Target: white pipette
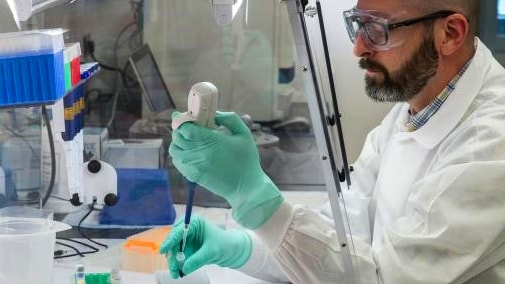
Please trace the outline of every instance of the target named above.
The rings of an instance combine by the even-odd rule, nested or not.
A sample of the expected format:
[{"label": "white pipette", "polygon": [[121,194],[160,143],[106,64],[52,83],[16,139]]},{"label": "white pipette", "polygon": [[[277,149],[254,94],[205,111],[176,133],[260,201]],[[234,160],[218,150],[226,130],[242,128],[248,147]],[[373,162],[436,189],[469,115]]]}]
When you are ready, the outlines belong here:
[{"label": "white pipette", "polygon": [[[215,128],[216,126],[214,120],[215,114],[217,110],[219,93],[217,87],[211,83],[207,82],[202,82],[193,85],[188,96],[188,112],[180,113],[172,122],[172,129],[175,130],[184,123],[189,122],[193,122],[199,125],[209,128]],[[179,275],[183,277],[182,269],[185,259],[184,251],[190,222],[194,196],[196,189],[196,184],[188,180],[188,187],[189,187],[185,213],[183,239],[181,243],[180,250],[177,254],[176,257],[179,267]]]}]

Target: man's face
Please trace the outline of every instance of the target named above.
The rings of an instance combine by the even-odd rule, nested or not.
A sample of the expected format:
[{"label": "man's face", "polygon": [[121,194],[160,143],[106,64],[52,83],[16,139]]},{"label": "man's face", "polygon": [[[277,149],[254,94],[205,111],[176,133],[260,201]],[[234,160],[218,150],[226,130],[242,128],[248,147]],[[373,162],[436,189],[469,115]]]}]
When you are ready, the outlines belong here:
[{"label": "man's face", "polygon": [[[361,58],[360,67],[366,70],[365,80],[367,95],[376,101],[395,102],[408,101],[413,98],[424,89],[430,79],[437,74],[439,59],[435,44],[432,25],[427,21],[408,26],[400,27],[389,31],[388,40],[390,44],[383,48],[377,48],[367,41],[367,35],[361,29],[354,43],[354,54]],[[397,23],[426,15],[411,7],[405,7],[405,0],[387,0],[383,1],[367,0],[359,0],[355,8],[364,11],[373,11],[373,15],[377,14],[393,23]],[[366,32],[376,31],[371,29]],[[364,20],[368,20],[365,16]]]},{"label": "man's face", "polygon": [[[405,60],[396,71],[391,71],[385,66],[379,62],[369,57],[362,57],[359,62],[361,68],[368,70],[365,76],[366,88],[366,92],[369,97],[376,101],[383,102],[397,102],[408,101],[421,91],[432,77],[436,74],[439,60],[437,50],[436,52],[432,29],[427,27],[427,35],[410,57]],[[394,48],[400,52],[402,48]]]}]

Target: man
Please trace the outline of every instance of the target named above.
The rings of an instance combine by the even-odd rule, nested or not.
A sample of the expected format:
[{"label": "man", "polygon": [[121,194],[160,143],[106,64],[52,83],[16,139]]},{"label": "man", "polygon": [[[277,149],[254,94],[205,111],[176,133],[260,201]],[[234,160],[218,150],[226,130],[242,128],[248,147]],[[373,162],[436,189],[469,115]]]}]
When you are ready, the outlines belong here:
[{"label": "man", "polygon": [[[478,0],[359,0],[356,7],[344,13],[347,28],[354,45],[354,54],[360,58],[360,66],[366,70],[366,91],[371,98],[378,101],[398,102],[377,128],[370,132],[352,173],[352,188],[345,198],[358,214],[349,216],[351,228],[366,228],[353,238],[356,269],[362,283],[505,283],[505,71],[493,58],[489,50],[476,37]],[[189,273],[205,264],[215,263],[222,266],[236,268],[265,279],[283,279],[263,269],[268,261],[274,262],[289,280],[295,283],[340,283],[345,276],[335,231],[318,212],[294,206],[284,201],[278,190],[260,168],[257,153],[249,133],[234,114],[221,113],[216,116],[216,123],[227,127],[232,134],[227,135],[188,123],[174,132],[170,153],[176,166],[185,176],[227,199],[232,206],[234,220],[252,232],[220,230],[200,218],[195,218],[190,227],[187,259],[182,272]],[[178,225],[163,245],[162,252],[176,252],[182,236],[182,229]],[[171,259],[171,271],[177,275],[175,261]]]}]

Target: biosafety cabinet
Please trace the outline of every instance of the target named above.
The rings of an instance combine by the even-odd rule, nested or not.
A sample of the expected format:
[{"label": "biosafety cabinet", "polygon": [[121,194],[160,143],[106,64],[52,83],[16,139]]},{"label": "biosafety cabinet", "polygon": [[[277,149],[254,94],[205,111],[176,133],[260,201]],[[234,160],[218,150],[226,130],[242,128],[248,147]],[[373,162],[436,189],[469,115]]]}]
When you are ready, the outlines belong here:
[{"label": "biosafety cabinet", "polygon": [[[1,0],[2,12],[8,25],[2,32],[59,31],[64,46],[78,46],[72,58],[78,58],[79,76],[90,63],[97,68],[92,75],[65,87],[65,76],[57,75],[64,88],[48,92],[56,96],[53,100],[1,105],[0,150],[0,206],[31,206],[54,212],[62,221],[78,228],[86,228],[90,237],[114,237],[132,234],[138,229],[172,224],[183,212],[187,191],[187,183],[171,162],[167,149],[171,139],[171,114],[175,111],[186,111],[189,88],[199,82],[212,82],[219,90],[218,110],[238,112],[250,129],[257,145],[262,167],[285,195],[293,197],[294,202],[306,203],[311,193],[319,197],[311,205],[321,205],[326,199],[330,200],[336,233],[341,252],[345,283],[357,283],[357,273],[351,257],[353,253],[352,236],[346,226],[346,214],[341,192],[352,184],[349,173],[351,161],[356,157],[365,134],[388,108],[369,107],[361,91],[363,82],[356,61],[352,61],[351,46],[342,24],[337,28],[328,25],[328,19],[340,19],[342,7],[336,7],[329,1],[325,10],[318,1],[285,0],[281,1],[261,0],[96,0],[24,2],[27,6],[12,6],[12,1]],[[194,200],[203,215],[225,227],[231,224],[228,202],[200,187]],[[342,103],[350,99],[369,115],[358,123],[348,119],[349,128],[342,122],[358,113],[348,106],[346,115]],[[22,81],[34,85],[48,80],[27,75]],[[64,70],[65,58],[53,64],[56,70]],[[0,88],[0,96],[11,96],[12,90]],[[12,83],[14,78],[3,76],[4,83]],[[351,145],[352,156],[348,156],[346,145]],[[349,93],[342,91],[342,86],[353,91]],[[348,144],[345,137],[353,137]],[[48,4],[43,10],[38,5]]]},{"label": "biosafety cabinet", "polygon": [[[377,105],[367,100],[363,90],[363,78],[342,21],[341,12],[355,5],[355,1],[253,0],[140,0],[14,1],[0,0],[1,38],[12,32],[17,33],[10,42],[15,49],[21,45],[29,49],[41,42],[33,39],[21,40],[20,34],[57,33],[61,60],[51,57],[58,83],[49,84],[48,71],[31,72],[41,67],[30,61],[24,65],[12,65],[10,51],[0,55],[0,201],[0,207],[21,205],[45,209],[56,213],[64,222],[99,230],[121,225],[123,233],[128,227],[170,225],[177,216],[177,206],[185,204],[187,183],[172,164],[167,149],[171,139],[171,114],[175,111],[186,111],[189,88],[199,82],[212,82],[220,92],[218,110],[237,112],[250,129],[257,145],[262,167],[286,196],[298,193],[317,193],[330,200],[347,283],[355,283],[357,272],[352,263],[352,236],[346,228],[342,192],[352,185],[349,171],[360,150],[367,132],[373,128],[389,109],[391,105]],[[486,15],[491,13],[499,24],[481,33],[485,41],[502,43],[503,4],[498,0],[496,5],[484,6]],[[228,202],[200,187],[194,200],[197,207],[229,210]],[[16,101],[19,93],[28,94],[36,99]],[[42,92],[38,83],[47,83],[48,89]],[[65,76],[65,67],[75,71]],[[482,20],[483,27],[490,24]]]}]

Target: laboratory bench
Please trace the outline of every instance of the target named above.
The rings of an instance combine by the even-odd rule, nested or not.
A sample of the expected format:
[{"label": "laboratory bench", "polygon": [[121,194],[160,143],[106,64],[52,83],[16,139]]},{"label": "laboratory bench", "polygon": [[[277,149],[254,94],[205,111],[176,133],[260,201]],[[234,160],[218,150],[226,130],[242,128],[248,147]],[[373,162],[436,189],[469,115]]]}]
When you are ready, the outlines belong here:
[{"label": "laboratory bench", "polygon": [[[195,272],[194,276],[189,277],[189,275],[183,279],[173,280],[167,275],[168,271],[158,272],[164,274],[164,282],[159,282],[154,273],[143,273],[125,270],[120,270],[119,273],[121,277],[121,284],[169,284],[173,283],[190,284],[230,284],[234,283],[251,284],[262,284],[269,283],[249,276],[236,270],[220,267],[216,265],[208,265]],[[109,245],[109,248],[83,258],[75,257],[67,259],[55,260],[53,268],[53,284],[74,284],[73,280],[77,264],[80,263],[84,265],[85,273],[110,273],[113,267],[117,267],[120,262],[120,249],[123,239],[96,239],[96,241]],[[81,241],[87,241],[84,239],[75,239]],[[58,250],[58,245],[55,246]]]},{"label": "laboratory bench", "polygon": [[[115,228],[108,227],[100,228],[100,224],[93,224],[97,219],[98,211],[94,211],[89,217],[90,221],[81,223],[80,231],[86,236],[98,242],[109,245],[107,249],[102,248],[99,252],[87,255],[83,258],[76,257],[57,259],[54,263],[54,284],[69,284],[76,267],[76,263],[80,262],[84,263],[87,272],[110,272],[112,268],[121,266],[121,246],[128,237],[151,229],[146,227],[135,227],[119,226]],[[209,283],[214,284],[240,283],[247,284],[256,284],[269,283],[248,276],[238,271],[213,265],[203,267],[198,273],[208,277]],[[195,206],[192,213],[203,216],[218,226],[226,228],[237,228],[238,226],[231,217],[230,208],[210,208]],[[327,199],[326,191],[284,191],[283,194],[286,200],[294,204],[303,204],[309,207],[316,207],[325,203]],[[57,233],[57,238],[69,238],[90,244],[77,229],[75,222],[80,219],[78,214],[73,218],[69,218],[63,214],[56,214],[55,218],[63,220],[72,225],[72,229]],[[157,284],[155,274],[141,273],[123,270],[120,271],[123,280],[122,284],[138,283]],[[174,207],[178,218],[184,214],[185,206],[181,204],[175,204]],[[183,282],[179,280],[164,283],[208,283],[206,282]],[[70,253],[72,251],[56,244],[56,250],[63,249]]]},{"label": "laboratory bench", "polygon": [[[264,284],[271,283],[250,277],[245,274],[235,270],[221,267],[215,265],[211,265],[203,268],[197,273],[206,275],[208,279],[207,281],[203,280],[193,282],[190,280],[181,279],[177,280],[171,280],[161,283],[157,281],[155,276],[151,274],[138,273],[129,271],[120,271],[122,281],[121,284],[169,284],[173,283],[188,284],[234,284],[238,283],[243,284]],[[75,284],[72,282],[75,269],[75,264],[63,263],[55,263],[53,270],[53,284]],[[102,273],[108,270],[104,270],[98,267],[87,267],[88,271],[94,273]]]}]

